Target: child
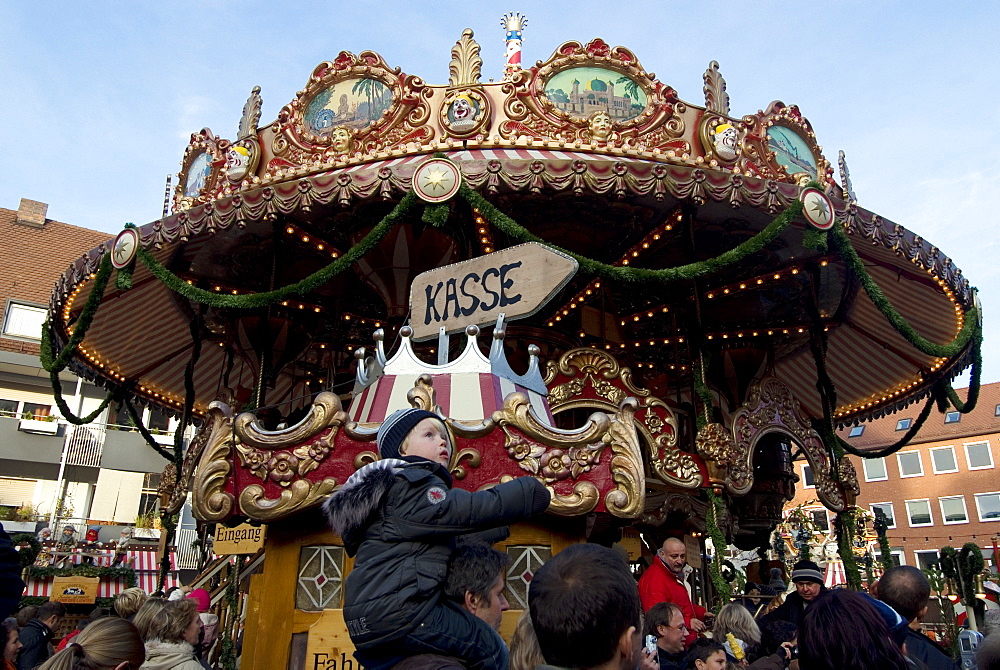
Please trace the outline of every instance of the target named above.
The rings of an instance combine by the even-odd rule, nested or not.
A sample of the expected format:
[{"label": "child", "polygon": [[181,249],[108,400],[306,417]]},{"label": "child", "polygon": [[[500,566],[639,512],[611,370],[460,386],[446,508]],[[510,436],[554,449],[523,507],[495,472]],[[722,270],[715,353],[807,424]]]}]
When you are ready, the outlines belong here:
[{"label": "child", "polygon": [[727,666],[727,656],[723,645],[713,640],[705,638],[699,638],[692,645],[686,657],[688,670],[725,670]]},{"label": "child", "polygon": [[475,493],[453,488],[447,468],[453,450],[447,430],[437,414],[413,408],[396,411],[383,422],[376,437],[381,459],[358,470],[323,505],[333,530],[340,535],[349,556],[358,555],[345,585],[344,615],[359,663],[367,670],[387,669],[406,656],[428,653],[459,657],[473,670],[507,668],[507,649],[497,631],[459,606],[442,597],[448,562],[456,536],[498,528],[545,511],[551,495],[537,479],[524,477]]}]

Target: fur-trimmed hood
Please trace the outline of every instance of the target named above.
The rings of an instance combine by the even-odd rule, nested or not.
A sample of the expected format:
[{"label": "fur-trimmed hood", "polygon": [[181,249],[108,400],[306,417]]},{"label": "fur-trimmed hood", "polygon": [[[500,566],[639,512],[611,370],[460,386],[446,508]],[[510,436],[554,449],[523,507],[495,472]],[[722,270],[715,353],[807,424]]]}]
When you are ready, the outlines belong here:
[{"label": "fur-trimmed hood", "polygon": [[408,463],[400,459],[383,459],[364,466],[349,477],[345,484],[325,501],[322,508],[333,531],[340,535],[346,546],[356,545],[361,539],[357,536],[363,529],[369,516],[381,505],[384,497],[393,484],[396,476]]}]

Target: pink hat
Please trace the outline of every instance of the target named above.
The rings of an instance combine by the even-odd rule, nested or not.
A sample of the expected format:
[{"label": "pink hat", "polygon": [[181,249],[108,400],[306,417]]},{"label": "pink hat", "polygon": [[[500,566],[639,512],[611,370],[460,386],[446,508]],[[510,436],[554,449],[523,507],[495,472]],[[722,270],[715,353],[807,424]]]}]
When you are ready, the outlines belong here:
[{"label": "pink hat", "polygon": [[199,588],[191,591],[187,597],[195,600],[197,604],[197,608],[198,612],[207,612],[211,606],[209,593],[205,589]]}]

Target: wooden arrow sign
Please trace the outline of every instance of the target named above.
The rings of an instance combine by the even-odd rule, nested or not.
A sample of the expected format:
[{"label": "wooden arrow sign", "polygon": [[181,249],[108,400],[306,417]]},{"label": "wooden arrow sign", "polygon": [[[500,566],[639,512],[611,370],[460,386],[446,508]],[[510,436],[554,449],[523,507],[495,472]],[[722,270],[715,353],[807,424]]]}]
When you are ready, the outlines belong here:
[{"label": "wooden arrow sign", "polygon": [[413,281],[410,294],[411,324],[414,340],[424,340],[438,336],[441,326],[450,334],[460,332],[468,325],[486,325],[494,322],[498,314],[504,313],[507,321],[532,316],[564,287],[579,268],[574,258],[538,243],[526,243],[507,249],[421,273]]}]

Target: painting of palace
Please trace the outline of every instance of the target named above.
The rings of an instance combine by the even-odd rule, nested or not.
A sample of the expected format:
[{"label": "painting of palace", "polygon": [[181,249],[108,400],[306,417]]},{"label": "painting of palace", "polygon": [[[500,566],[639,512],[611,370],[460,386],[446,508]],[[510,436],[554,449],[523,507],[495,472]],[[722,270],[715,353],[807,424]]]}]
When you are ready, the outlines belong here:
[{"label": "painting of palace", "polygon": [[646,93],[638,83],[631,78],[609,69],[592,67],[576,67],[563,70],[554,75],[545,82],[545,93],[549,100],[553,102],[556,108],[574,117],[585,118],[598,111],[605,111],[614,122],[627,121],[639,115],[646,106],[647,98]]}]

